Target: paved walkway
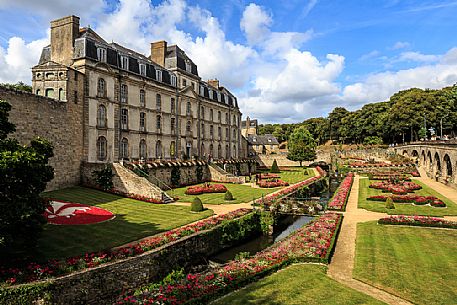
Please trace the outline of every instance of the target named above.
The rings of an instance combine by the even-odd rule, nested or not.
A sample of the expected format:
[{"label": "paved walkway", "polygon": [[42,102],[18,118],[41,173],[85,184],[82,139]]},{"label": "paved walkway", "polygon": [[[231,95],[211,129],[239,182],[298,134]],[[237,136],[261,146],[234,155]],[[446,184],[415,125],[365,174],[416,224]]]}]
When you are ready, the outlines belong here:
[{"label": "paved walkway", "polygon": [[353,184],[344,216],[341,230],[337,242],[335,251],[328,270],[328,275],[339,282],[349,287],[371,296],[388,304],[403,305],[412,303],[369,285],[352,278],[355,256],[356,231],[357,223],[375,220],[387,216],[387,214],[381,213],[371,212],[357,207],[358,202],[359,176],[355,176]]}]

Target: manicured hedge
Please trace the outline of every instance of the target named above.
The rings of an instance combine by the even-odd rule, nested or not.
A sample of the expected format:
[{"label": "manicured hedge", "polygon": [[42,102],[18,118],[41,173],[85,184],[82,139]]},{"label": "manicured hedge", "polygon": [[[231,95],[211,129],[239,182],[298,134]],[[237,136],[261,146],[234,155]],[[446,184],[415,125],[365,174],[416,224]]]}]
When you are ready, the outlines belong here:
[{"label": "manicured hedge", "polygon": [[433,227],[446,228],[457,229],[457,222],[453,221],[449,221],[442,218],[426,216],[414,216],[400,215],[390,216],[391,217],[382,218],[378,220],[378,224],[389,225],[405,225],[412,226]]}]

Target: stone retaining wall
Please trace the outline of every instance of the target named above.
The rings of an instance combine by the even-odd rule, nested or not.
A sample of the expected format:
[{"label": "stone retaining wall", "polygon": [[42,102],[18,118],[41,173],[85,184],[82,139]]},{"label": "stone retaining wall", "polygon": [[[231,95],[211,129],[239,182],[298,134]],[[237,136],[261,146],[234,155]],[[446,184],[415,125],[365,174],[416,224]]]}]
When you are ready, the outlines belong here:
[{"label": "stone retaining wall", "polygon": [[[194,264],[201,262],[209,256],[241,240],[232,240],[223,245],[221,243],[227,233],[222,228],[223,224],[209,230],[195,233],[180,240],[140,255],[104,265],[98,267],[41,283],[20,285],[16,287],[7,288],[5,293],[0,290],[0,303],[11,304],[63,304],[67,305],[78,304],[112,304],[123,291],[130,289],[135,289],[152,282],[159,281],[172,271],[182,267],[187,268]],[[245,224],[244,228],[252,228],[246,233],[245,238],[261,233],[259,216],[252,213],[232,221],[240,225]],[[23,293],[27,291],[34,291],[34,286],[38,287],[43,286],[39,294],[31,293],[28,297]],[[20,295],[20,298],[14,298],[15,294]]]}]

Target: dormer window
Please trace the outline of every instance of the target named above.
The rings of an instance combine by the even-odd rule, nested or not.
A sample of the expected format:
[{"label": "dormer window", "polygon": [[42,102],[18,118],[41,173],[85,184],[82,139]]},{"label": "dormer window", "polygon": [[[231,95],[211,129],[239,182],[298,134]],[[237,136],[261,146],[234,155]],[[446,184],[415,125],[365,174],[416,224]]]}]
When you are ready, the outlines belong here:
[{"label": "dormer window", "polygon": [[186,63],[186,72],[192,73],[191,72],[191,64],[188,60]]},{"label": "dormer window", "polygon": [[121,68],[125,70],[128,70],[129,62],[129,58],[126,56],[121,56]]},{"label": "dormer window", "polygon": [[204,96],[204,86],[200,85],[200,95],[203,96]]},{"label": "dormer window", "polygon": [[220,103],[221,101],[221,93],[219,92],[217,92],[217,99]]},{"label": "dormer window", "polygon": [[209,91],[209,97],[212,98],[213,96],[213,92],[210,88],[208,91]]},{"label": "dormer window", "polygon": [[145,64],[141,64],[140,62],[139,67],[140,74],[143,76],[146,76],[146,66]]},{"label": "dormer window", "polygon": [[175,75],[171,74],[170,79],[171,84],[172,86],[176,86],[177,81],[177,77]]},{"label": "dormer window", "polygon": [[106,57],[107,52],[105,48],[98,47],[97,50],[97,55],[98,61],[102,62],[106,62],[107,60],[107,55]]},{"label": "dormer window", "polygon": [[162,82],[162,71],[158,69],[156,71],[156,80]]}]

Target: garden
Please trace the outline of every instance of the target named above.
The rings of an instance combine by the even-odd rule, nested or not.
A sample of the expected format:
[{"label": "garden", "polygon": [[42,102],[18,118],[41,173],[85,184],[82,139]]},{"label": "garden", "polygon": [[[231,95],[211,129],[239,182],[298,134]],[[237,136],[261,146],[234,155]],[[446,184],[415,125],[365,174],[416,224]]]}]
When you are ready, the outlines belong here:
[{"label": "garden", "polygon": [[380,225],[375,222],[360,223],[357,227],[356,256],[355,262],[354,277],[359,280],[401,297],[415,304],[455,304],[457,299],[457,271],[456,267],[457,239],[457,230],[416,227],[410,225],[442,227],[455,227],[457,224],[433,217],[415,216],[392,216],[379,221]]}]

